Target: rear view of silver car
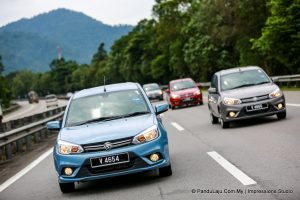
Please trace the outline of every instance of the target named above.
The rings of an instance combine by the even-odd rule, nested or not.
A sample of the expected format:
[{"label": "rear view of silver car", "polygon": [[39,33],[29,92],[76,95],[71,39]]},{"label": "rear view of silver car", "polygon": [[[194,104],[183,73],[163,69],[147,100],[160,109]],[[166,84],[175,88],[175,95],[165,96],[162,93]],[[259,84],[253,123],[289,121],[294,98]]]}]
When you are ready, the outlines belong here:
[{"label": "rear view of silver car", "polygon": [[227,128],[230,126],[230,122],[238,120],[261,117],[264,116],[277,115],[278,120],[286,118],[286,111],[285,98],[283,93],[280,89],[262,69],[258,67],[242,67],[240,68],[236,68],[219,71],[212,76],[211,86],[208,91],[208,105],[210,112],[210,117],[213,124],[220,122],[223,128]]},{"label": "rear view of silver car", "polygon": [[56,106],[58,106],[58,101],[56,95],[52,94],[49,94],[51,95],[47,95],[45,98],[46,102],[46,107],[48,108],[54,106],[58,107]]}]

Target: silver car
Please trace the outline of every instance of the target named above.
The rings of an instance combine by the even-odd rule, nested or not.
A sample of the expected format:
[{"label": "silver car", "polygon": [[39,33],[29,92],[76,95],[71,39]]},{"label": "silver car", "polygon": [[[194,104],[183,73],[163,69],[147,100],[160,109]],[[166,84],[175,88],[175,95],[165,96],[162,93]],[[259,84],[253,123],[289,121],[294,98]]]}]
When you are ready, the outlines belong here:
[{"label": "silver car", "polygon": [[145,84],[143,85],[143,89],[144,89],[147,95],[150,100],[156,99],[159,100],[163,100],[163,93],[158,84],[156,83],[151,83],[149,84]]},{"label": "silver car", "polygon": [[227,128],[230,126],[230,122],[238,120],[274,115],[276,114],[278,119],[282,119],[286,118],[286,107],[284,94],[276,84],[272,80],[261,68],[251,66],[249,67],[243,67],[224,70],[215,73],[212,78],[211,86],[208,90],[208,104],[212,125],[220,122],[223,128]]}]

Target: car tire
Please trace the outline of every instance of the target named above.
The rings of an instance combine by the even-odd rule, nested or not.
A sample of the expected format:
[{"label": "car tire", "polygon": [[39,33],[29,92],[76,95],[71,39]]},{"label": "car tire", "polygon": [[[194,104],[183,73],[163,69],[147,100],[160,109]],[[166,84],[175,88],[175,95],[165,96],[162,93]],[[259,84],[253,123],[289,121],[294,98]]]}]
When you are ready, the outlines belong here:
[{"label": "car tire", "polygon": [[277,113],[277,116],[278,120],[285,119],[286,117],[286,110],[285,112]]},{"label": "car tire", "polygon": [[219,121],[220,120],[216,117],[211,113],[210,112],[210,117],[212,125],[213,124],[217,124]]},{"label": "car tire", "polygon": [[229,122],[224,122],[223,118],[220,118],[220,122],[223,129],[229,128],[230,124]]},{"label": "car tire", "polygon": [[74,182],[70,183],[59,183],[60,189],[62,193],[69,193],[74,191],[75,190],[75,186]]},{"label": "car tire", "polygon": [[159,168],[159,175],[160,177],[164,177],[171,176],[172,175],[172,171],[171,164],[165,167]]}]

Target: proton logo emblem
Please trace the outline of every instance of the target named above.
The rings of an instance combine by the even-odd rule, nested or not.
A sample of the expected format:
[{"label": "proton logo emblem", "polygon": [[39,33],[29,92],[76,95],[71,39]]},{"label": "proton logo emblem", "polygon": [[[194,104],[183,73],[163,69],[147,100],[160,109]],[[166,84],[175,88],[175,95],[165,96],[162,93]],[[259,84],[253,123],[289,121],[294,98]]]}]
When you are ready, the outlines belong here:
[{"label": "proton logo emblem", "polygon": [[106,149],[107,151],[111,149],[112,148],[112,144],[110,142],[107,142],[105,143],[104,144],[105,151]]},{"label": "proton logo emblem", "polygon": [[257,101],[258,99],[259,98],[255,97],[254,96],[253,101]]}]

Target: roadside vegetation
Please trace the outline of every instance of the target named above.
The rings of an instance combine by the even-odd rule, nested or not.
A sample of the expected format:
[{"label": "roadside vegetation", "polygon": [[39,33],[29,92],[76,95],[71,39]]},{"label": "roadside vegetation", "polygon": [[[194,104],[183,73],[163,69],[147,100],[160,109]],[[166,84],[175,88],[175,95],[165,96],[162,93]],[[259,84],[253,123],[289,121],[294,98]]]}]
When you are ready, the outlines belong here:
[{"label": "roadside vegetation", "polygon": [[7,75],[6,79],[15,97],[24,97],[30,88],[42,95],[49,93],[64,93],[94,86],[102,85],[104,75],[107,84],[128,81],[133,81],[141,83],[156,82],[164,85],[171,79],[183,77],[191,77],[197,81],[208,81],[213,73],[219,70],[238,66],[255,65],[262,67],[270,75],[277,75],[300,74],[300,1],[296,0],[171,0],[156,0],[156,4],[153,8],[153,19],[140,21],[132,31],[115,42],[108,54],[105,50],[102,42],[90,63],[85,65],[80,65],[74,61],[62,59],[55,59],[51,62],[49,71],[45,73],[36,73],[29,71],[21,71]]}]

